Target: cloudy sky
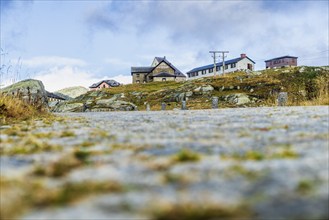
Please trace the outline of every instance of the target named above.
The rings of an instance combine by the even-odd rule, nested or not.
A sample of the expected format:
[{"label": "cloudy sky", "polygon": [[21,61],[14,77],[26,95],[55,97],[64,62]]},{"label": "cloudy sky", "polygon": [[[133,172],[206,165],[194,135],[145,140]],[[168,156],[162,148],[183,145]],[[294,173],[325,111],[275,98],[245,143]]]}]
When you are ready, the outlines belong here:
[{"label": "cloudy sky", "polygon": [[47,90],[52,91],[71,86],[81,85],[87,87],[93,83],[103,79],[115,79],[124,84],[131,83],[130,70],[131,66],[149,66],[155,56],[164,56],[184,73],[195,67],[212,63],[212,58],[208,50],[229,50],[228,59],[233,59],[245,53],[256,62],[256,69],[264,69],[265,65],[264,60],[285,55],[298,56],[299,65],[328,65],[329,43],[329,2],[325,0],[296,1],[234,0],[187,0],[181,1],[165,0],[136,0],[132,1],[122,0],[59,1],[43,0],[1,0],[1,86],[7,85],[15,81],[27,78],[35,78],[43,81]]}]

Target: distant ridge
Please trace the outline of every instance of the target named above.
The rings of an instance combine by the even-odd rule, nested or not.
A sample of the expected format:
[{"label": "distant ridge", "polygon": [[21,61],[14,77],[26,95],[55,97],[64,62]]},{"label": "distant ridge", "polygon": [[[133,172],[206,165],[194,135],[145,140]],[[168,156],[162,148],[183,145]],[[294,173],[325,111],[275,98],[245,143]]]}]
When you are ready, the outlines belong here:
[{"label": "distant ridge", "polygon": [[59,90],[53,93],[55,94],[66,99],[72,99],[77,97],[81,95],[86,93],[88,90],[87,88],[80,86],[76,86],[74,87],[70,87]]}]

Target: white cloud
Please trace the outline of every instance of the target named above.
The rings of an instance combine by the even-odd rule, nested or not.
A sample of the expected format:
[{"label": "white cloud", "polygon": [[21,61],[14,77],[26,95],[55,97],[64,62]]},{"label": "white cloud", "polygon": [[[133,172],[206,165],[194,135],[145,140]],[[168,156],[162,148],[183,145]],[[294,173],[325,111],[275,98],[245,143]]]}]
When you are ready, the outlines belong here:
[{"label": "white cloud", "polygon": [[85,66],[88,64],[84,61],[79,59],[73,58],[64,57],[52,56],[38,56],[40,57],[35,57],[28,59],[22,61],[22,64],[33,68],[37,67],[54,66]]},{"label": "white cloud", "polygon": [[105,79],[113,79],[121,83],[126,84],[131,83],[131,76],[120,75],[112,77],[102,77],[96,76],[92,73],[78,68],[69,66],[65,66],[60,68],[56,67],[44,72],[38,72],[34,78],[42,81],[44,85],[46,90],[52,92],[65,88],[75,86],[83,86],[87,88],[91,85]]}]

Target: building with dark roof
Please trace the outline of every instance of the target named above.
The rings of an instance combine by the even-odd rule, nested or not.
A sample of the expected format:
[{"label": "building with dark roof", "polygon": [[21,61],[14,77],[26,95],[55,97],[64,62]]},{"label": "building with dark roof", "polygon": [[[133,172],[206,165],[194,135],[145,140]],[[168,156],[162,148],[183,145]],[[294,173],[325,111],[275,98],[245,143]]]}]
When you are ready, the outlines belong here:
[{"label": "building with dark roof", "polygon": [[89,90],[99,90],[103,88],[108,88],[121,86],[119,85],[121,84],[114,80],[103,80],[97,83],[92,84],[89,88],[91,89]]},{"label": "building with dark roof", "polygon": [[[255,62],[251,59],[245,54],[241,54],[241,56],[237,58],[225,61],[225,73],[228,73],[238,71],[253,71],[254,69]],[[198,67],[193,69],[188,72],[187,73],[189,79],[195,79],[205,77],[214,76],[214,64],[209,64],[209,65]],[[221,73],[222,75],[223,67],[223,62],[218,62],[220,63],[216,63],[216,74],[220,75]]]},{"label": "building with dark roof", "polygon": [[266,69],[281,68],[288,67],[297,66],[297,61],[298,57],[290,56],[286,55],[288,56],[284,56],[275,58],[268,60],[265,61],[266,67]]},{"label": "building with dark roof", "polygon": [[155,57],[150,67],[131,67],[132,82],[135,83],[144,83],[160,81],[184,81],[186,80],[186,76],[179,70],[166,59],[166,57]]},{"label": "building with dark roof", "polygon": [[60,101],[59,102],[67,100],[66,98],[50,92],[46,91],[47,96],[48,100],[48,102],[56,101]]}]

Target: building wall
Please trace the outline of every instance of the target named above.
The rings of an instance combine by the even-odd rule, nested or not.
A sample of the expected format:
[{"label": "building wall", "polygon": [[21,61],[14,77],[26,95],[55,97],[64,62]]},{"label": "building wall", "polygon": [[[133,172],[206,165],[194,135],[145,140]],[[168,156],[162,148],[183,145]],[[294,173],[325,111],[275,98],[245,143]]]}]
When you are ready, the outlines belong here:
[{"label": "building wall", "polygon": [[[186,81],[186,78],[184,77],[154,77],[153,80],[154,82],[169,81],[174,81],[179,82]],[[163,80],[164,79],[166,80]]]},{"label": "building wall", "polygon": [[132,82],[133,84],[136,83],[144,83],[144,81],[146,81],[145,75],[148,73],[133,73],[132,79],[133,78]]},{"label": "building wall", "polygon": [[277,59],[271,60],[266,62],[266,68],[277,68],[293,66],[297,66],[297,58],[280,58],[282,59]]},{"label": "building wall", "polygon": [[[254,63],[252,62],[247,58],[245,58],[236,63],[235,66],[231,64],[227,65],[226,63],[225,66],[227,66],[227,69],[225,69],[225,74],[228,73],[234,72],[240,70],[248,70],[248,67],[251,67],[251,70],[254,70]],[[210,71],[209,73],[209,69],[203,70],[198,71],[198,76],[190,77],[187,78],[190,79],[196,79],[205,77],[209,77],[214,76],[213,68],[212,67],[212,72]],[[223,70],[222,68],[224,67],[220,66],[219,70],[217,70],[216,75],[222,75]]]},{"label": "building wall", "polygon": [[245,59],[240,60],[237,64],[236,70],[249,70],[253,71],[254,69],[254,63],[249,60],[250,59],[245,58]]},{"label": "building wall", "polygon": [[[169,81],[175,81],[175,77],[154,77],[153,80],[154,82]],[[166,80],[163,80],[164,79]]]}]

